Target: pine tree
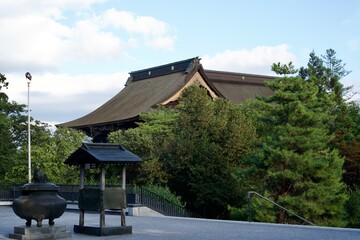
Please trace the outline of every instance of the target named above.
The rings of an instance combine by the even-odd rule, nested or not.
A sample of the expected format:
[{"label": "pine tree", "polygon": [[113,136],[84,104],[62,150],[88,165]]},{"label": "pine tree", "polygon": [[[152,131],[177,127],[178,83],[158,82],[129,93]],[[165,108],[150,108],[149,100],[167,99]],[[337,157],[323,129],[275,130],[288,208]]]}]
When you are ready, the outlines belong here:
[{"label": "pine tree", "polygon": [[333,118],[328,124],[330,127],[330,131],[334,133],[335,135],[330,145],[333,148],[338,148],[340,151],[340,155],[345,157],[345,165],[344,180],[350,188],[355,188],[359,187],[359,183],[360,175],[358,170],[360,161],[358,151],[358,147],[360,143],[358,114],[359,116],[358,103],[349,101],[355,93],[351,93],[352,86],[344,87],[340,80],[352,72],[345,69],[346,65],[341,60],[337,58],[336,53],[333,49],[326,50],[326,54],[319,57],[312,51],[307,68],[302,68],[300,72],[304,80],[311,81],[319,87],[318,95],[319,97],[324,96],[333,100],[328,107],[330,107]]},{"label": "pine tree", "polygon": [[[266,169],[265,184],[266,191],[275,201],[309,220],[321,225],[342,226],[344,223],[342,219],[344,212],[343,208],[346,197],[342,180],[342,172],[343,160],[336,150],[329,148],[329,143],[332,139],[327,123],[333,118],[326,106],[333,101],[325,95],[319,96],[319,88],[315,83],[319,76],[311,74],[312,81],[304,81],[300,76],[290,77],[283,77],[266,84],[275,91],[273,95],[262,100],[262,108],[266,110],[266,115],[260,118],[268,123],[269,128],[263,142],[261,156]],[[281,211],[278,217],[281,222],[285,216]]]}]

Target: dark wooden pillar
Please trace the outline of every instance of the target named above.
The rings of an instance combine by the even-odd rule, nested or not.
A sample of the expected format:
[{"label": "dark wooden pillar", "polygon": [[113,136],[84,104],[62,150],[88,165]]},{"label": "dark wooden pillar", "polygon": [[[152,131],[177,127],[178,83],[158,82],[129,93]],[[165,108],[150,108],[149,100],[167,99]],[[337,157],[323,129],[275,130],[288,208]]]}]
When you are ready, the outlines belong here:
[{"label": "dark wooden pillar", "polygon": [[[126,165],[122,165],[122,185],[121,183],[122,189],[123,189],[125,193],[125,198],[126,196]],[[126,226],[126,221],[125,217],[126,213],[125,214],[125,209],[121,209],[121,226]]]},{"label": "dark wooden pillar", "polygon": [[[85,166],[86,165],[82,164],[80,166],[80,191],[84,188],[85,174]],[[79,224],[80,226],[84,226],[84,210],[80,209],[79,218]]]},{"label": "dark wooden pillar", "polygon": [[[100,180],[100,190],[102,191],[99,191],[103,194],[104,193],[102,193],[105,188],[105,169],[104,165],[101,165]],[[105,225],[105,210],[102,205],[102,209],[100,211],[100,228],[104,227]]]}]

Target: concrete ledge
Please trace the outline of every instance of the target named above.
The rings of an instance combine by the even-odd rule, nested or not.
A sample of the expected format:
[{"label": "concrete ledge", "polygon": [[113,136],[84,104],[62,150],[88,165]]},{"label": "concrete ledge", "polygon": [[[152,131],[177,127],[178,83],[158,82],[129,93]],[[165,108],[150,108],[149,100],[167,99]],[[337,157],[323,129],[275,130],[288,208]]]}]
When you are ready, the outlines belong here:
[{"label": "concrete ledge", "polygon": [[12,201],[0,201],[0,206],[12,206]]},{"label": "concrete ledge", "polygon": [[37,227],[33,226],[31,227],[27,227],[25,225],[21,226],[14,227],[14,232],[13,234],[9,234],[9,238],[13,239],[24,240],[28,240],[35,239],[39,240],[46,239],[56,239],[67,238],[71,238],[71,233],[66,231],[66,226],[64,225],[49,226]]},{"label": "concrete ledge", "polygon": [[[128,204],[126,210],[126,215],[131,216],[166,216],[150,208],[142,204]],[[79,209],[77,203],[67,203],[67,210],[70,211],[79,211]],[[105,210],[106,214],[111,214],[120,215],[121,211],[122,210],[111,210],[107,209]]]},{"label": "concrete ledge", "polygon": [[164,216],[164,215],[147,207],[147,206],[139,204],[129,204],[127,210],[127,214],[130,216]]}]

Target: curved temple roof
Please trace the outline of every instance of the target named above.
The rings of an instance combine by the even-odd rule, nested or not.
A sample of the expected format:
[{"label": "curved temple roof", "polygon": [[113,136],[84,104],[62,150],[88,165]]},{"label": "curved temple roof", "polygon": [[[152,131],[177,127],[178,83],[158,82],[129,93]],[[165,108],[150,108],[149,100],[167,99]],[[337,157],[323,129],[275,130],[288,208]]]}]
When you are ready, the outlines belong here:
[{"label": "curved temple roof", "polygon": [[69,127],[79,129],[89,129],[93,127],[101,127],[106,125],[113,124],[118,126],[124,123],[136,120],[141,113],[151,111],[154,106],[161,104],[165,105],[177,99],[183,89],[192,84],[200,85],[206,88],[212,97],[223,97],[235,103],[239,103],[247,99],[256,97],[257,95],[264,96],[270,95],[272,91],[264,85],[264,81],[274,79],[274,77],[239,73],[205,70],[200,63],[200,58],[197,57],[142,70],[131,72],[129,77],[125,86],[120,92],[107,102],[92,112],[80,118],[64,123],[57,125],[59,127]]}]

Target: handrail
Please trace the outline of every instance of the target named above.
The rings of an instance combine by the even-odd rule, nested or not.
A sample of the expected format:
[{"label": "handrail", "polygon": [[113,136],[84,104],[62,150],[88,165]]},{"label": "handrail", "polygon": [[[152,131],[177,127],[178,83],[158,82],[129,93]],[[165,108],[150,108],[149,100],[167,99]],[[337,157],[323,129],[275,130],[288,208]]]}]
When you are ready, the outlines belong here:
[{"label": "handrail", "polygon": [[161,196],[156,193],[153,192],[145,187],[141,187],[137,186],[137,189],[133,189],[133,193],[138,193],[140,198],[140,203],[145,205],[152,209],[161,213],[167,216],[189,217],[194,218],[201,218],[201,216],[196,213],[193,212],[180,205],[178,205]]},{"label": "handrail", "polygon": [[284,211],[285,211],[291,214],[305,222],[311,225],[316,226],[315,224],[305,219],[289,210],[285,208],[271,200],[260,194],[254,191],[249,191],[248,194],[248,209],[249,217],[249,221],[250,223],[252,219],[251,210],[251,194],[257,195],[259,197],[271,203]]}]

